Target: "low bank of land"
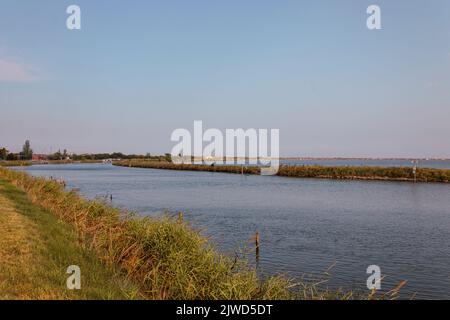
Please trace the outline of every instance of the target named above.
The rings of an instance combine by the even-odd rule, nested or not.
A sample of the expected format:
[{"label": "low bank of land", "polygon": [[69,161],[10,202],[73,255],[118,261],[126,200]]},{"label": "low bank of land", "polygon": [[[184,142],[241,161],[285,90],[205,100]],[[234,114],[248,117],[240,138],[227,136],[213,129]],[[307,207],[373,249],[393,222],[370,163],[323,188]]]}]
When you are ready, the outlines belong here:
[{"label": "low bank of land", "polygon": [[[450,183],[450,169],[417,168],[415,175],[412,168],[404,167],[349,167],[345,166],[339,167],[313,166],[291,166],[281,165],[277,174],[279,176],[301,178],[316,178],[331,179],[354,180],[402,181],[409,182],[429,182]],[[130,167],[160,169],[217,172],[240,174],[260,174],[260,167],[252,166],[226,165],[212,165],[190,164],[176,164],[169,162],[165,162],[138,160],[124,160],[113,162],[113,165]]]}]

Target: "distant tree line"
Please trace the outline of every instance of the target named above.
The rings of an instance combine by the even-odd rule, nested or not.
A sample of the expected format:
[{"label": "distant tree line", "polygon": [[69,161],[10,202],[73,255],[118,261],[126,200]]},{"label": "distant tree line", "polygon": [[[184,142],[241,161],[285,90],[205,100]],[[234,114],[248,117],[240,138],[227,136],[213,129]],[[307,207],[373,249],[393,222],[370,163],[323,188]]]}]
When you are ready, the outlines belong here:
[{"label": "distant tree line", "polygon": [[31,149],[31,145],[29,140],[26,140],[20,153],[12,153],[4,147],[0,148],[0,160],[14,161],[17,160],[31,160],[33,155],[33,150]]},{"label": "distant tree line", "polygon": [[[171,156],[168,152],[164,155],[152,155],[148,153],[144,155],[138,154],[125,154],[120,152],[108,153],[77,154],[70,154],[65,148],[63,151],[59,150],[57,152],[47,155],[37,155],[47,160],[71,160],[75,161],[92,160],[119,159],[135,159],[159,161],[166,161],[171,162]],[[6,160],[10,161],[19,160],[32,160],[33,156],[33,152],[30,141],[26,140],[20,153],[12,153],[8,151],[5,147],[0,147],[0,160]]]},{"label": "distant tree line", "polygon": [[109,153],[87,154],[72,154],[71,159],[75,161],[90,160],[94,160],[117,159],[140,159],[145,160],[166,161],[171,161],[170,154],[160,155],[152,155],[148,152],[146,155],[134,154],[124,154],[120,152],[115,152],[113,153]]}]

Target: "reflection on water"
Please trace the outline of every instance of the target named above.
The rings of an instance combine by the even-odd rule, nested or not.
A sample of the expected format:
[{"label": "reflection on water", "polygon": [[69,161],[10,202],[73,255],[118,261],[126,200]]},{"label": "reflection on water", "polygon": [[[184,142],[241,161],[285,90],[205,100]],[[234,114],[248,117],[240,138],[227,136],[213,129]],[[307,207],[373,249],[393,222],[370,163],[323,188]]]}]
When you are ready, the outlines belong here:
[{"label": "reflection on water", "polygon": [[82,195],[91,198],[113,194],[113,204],[134,210],[144,215],[155,215],[165,210],[185,212],[185,218],[204,229],[222,251],[233,253],[239,247],[248,246],[254,251],[256,230],[260,235],[259,265],[264,273],[284,272],[297,277],[307,274],[317,275],[335,263],[328,285],[332,287],[358,288],[365,289],[367,266],[374,264],[380,266],[385,279],[382,285],[384,289],[391,289],[402,280],[409,280],[402,293],[405,298],[417,291],[417,298],[450,298],[450,248],[448,244],[450,229],[450,186],[443,184],[414,184],[406,183],[297,179],[278,177],[246,176],[228,174],[129,168],[98,164],[48,165],[20,168],[34,175],[62,177],[68,182],[68,188],[78,188]]}]

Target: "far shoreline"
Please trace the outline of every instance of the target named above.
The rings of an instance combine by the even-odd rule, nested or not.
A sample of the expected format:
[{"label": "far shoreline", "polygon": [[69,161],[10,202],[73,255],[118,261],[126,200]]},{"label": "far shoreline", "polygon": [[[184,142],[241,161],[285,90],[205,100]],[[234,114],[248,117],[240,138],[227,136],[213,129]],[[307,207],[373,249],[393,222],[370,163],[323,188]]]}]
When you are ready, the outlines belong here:
[{"label": "far shoreline", "polygon": [[[312,164],[281,164],[276,175],[281,177],[298,178],[339,180],[380,181],[393,182],[426,183],[437,183],[446,184],[450,183],[450,169],[437,168],[417,167],[415,173],[413,167],[399,166],[328,165]],[[190,171],[196,171],[226,173],[246,175],[260,175],[261,171],[261,166],[235,165],[237,164],[225,165],[187,164],[177,164],[163,160],[158,161],[138,159],[116,160],[108,159],[107,161],[97,160],[57,160],[35,161],[6,161],[0,162],[0,166],[13,167],[19,167],[37,165],[91,164],[97,164],[106,163],[122,167]],[[322,160],[333,160],[329,158]]]}]

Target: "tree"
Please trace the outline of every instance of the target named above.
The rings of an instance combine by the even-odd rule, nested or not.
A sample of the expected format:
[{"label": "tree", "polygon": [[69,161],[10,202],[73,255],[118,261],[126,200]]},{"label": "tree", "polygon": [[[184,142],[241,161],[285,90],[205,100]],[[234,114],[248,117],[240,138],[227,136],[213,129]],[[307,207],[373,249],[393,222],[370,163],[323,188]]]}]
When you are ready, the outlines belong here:
[{"label": "tree", "polygon": [[26,140],[21,153],[21,156],[23,160],[30,160],[32,159],[33,151],[31,148],[29,140]]},{"label": "tree", "polygon": [[1,148],[0,151],[0,159],[2,160],[6,160],[9,153],[9,151],[5,148]]},{"label": "tree", "polygon": [[10,161],[14,161],[19,159],[18,158],[16,154],[11,153],[10,152],[7,156],[6,160]]},{"label": "tree", "polygon": [[49,155],[48,159],[51,160],[62,160],[62,155],[60,150],[58,150],[58,151],[51,155]]}]

